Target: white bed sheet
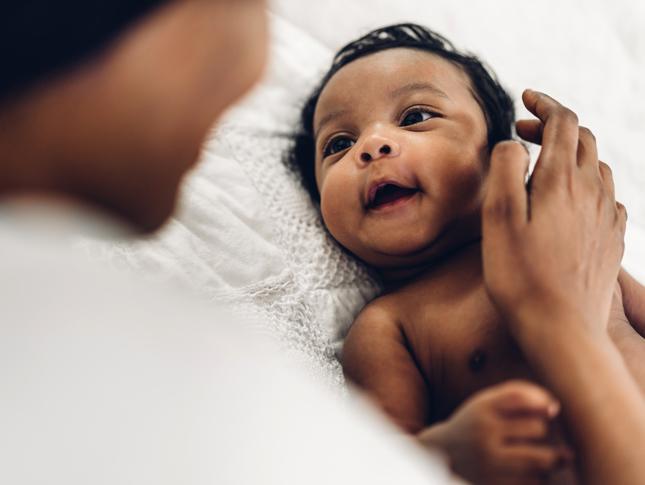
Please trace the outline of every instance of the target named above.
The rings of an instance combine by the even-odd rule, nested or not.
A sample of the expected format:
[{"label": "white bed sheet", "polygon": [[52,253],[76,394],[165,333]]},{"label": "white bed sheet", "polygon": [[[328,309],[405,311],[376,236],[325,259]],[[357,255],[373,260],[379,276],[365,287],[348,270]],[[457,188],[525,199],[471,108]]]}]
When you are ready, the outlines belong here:
[{"label": "white bed sheet", "polygon": [[[598,139],[600,156],[614,168],[618,196],[628,207],[630,216],[625,266],[645,281],[645,198],[642,193],[645,177],[640,149],[645,131],[645,30],[645,7],[634,0],[595,1],[551,0],[537,4],[504,0],[494,2],[405,0],[328,0],[321,2],[274,0],[270,5],[272,33],[270,65],[264,82],[240,105],[228,114],[206,145],[202,162],[189,178],[181,200],[180,211],[161,234],[147,241],[100,248],[112,260],[157,278],[176,279],[199,290],[208,297],[226,299],[246,311],[262,316],[268,333],[274,334],[319,377],[341,387],[343,379],[334,353],[356,313],[378,290],[362,267],[346,256],[326,235],[316,211],[294,176],[281,161],[301,104],[330,61],[334,51],[343,44],[374,27],[401,21],[412,21],[425,24],[488,61],[517,100],[525,86],[549,92],[578,112],[582,123],[592,128]],[[517,106],[520,116],[528,115],[522,106]]]}]

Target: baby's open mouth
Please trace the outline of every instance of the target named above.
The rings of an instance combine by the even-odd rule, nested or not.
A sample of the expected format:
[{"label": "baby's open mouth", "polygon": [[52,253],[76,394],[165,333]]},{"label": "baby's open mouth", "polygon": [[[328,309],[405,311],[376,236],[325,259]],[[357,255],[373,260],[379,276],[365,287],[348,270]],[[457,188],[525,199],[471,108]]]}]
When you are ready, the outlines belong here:
[{"label": "baby's open mouth", "polygon": [[367,207],[369,209],[378,209],[393,205],[411,197],[418,192],[418,189],[402,187],[392,183],[383,183],[371,190]]}]

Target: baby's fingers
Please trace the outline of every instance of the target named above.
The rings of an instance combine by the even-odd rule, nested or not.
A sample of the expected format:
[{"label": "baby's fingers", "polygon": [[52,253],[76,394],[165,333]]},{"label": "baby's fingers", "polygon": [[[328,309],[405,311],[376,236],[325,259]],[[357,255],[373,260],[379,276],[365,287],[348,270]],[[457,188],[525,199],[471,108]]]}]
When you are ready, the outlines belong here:
[{"label": "baby's fingers", "polygon": [[571,449],[565,446],[559,445],[554,446],[544,445],[517,445],[510,446],[501,452],[501,457],[505,463],[505,467],[510,473],[522,476],[546,475],[572,463],[574,459],[574,455]]},{"label": "baby's fingers", "polygon": [[547,418],[536,416],[530,417],[517,417],[507,418],[502,433],[504,442],[508,444],[516,444],[522,442],[538,441],[543,440],[548,436],[550,429],[549,421]]},{"label": "baby's fingers", "polygon": [[513,380],[495,387],[495,407],[500,414],[505,417],[516,417],[536,415],[551,419],[557,415],[560,409],[559,402],[553,397],[551,393],[542,387],[527,381],[517,380]]}]

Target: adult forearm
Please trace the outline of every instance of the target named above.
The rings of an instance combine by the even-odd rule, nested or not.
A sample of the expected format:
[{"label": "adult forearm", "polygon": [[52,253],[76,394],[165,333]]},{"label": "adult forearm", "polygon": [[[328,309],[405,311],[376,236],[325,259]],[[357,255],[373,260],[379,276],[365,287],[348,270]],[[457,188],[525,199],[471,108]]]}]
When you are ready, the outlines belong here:
[{"label": "adult forearm", "polygon": [[625,484],[642,484],[645,476],[645,462],[641,453],[645,446],[645,403],[638,387],[628,371],[620,354],[609,339],[601,334],[595,335],[580,326],[569,326],[564,321],[556,333],[543,331],[520,336],[520,343],[528,359],[539,374],[560,400],[563,407],[564,415],[576,445],[579,467],[583,477],[583,483],[596,484],[618,483]]}]

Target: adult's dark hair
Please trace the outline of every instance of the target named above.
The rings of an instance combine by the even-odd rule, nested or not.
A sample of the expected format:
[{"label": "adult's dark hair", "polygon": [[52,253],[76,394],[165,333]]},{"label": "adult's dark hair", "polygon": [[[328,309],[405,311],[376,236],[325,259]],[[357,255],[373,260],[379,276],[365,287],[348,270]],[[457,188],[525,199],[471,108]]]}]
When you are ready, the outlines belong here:
[{"label": "adult's dark hair", "polygon": [[8,0],[0,8],[0,102],[9,96],[21,93],[45,78],[67,70],[103,48],[121,31],[152,8],[165,0]]},{"label": "adult's dark hair", "polygon": [[500,84],[493,72],[476,56],[458,51],[451,42],[442,36],[422,26],[407,23],[389,26],[377,29],[343,47],[336,55],[331,67],[305,104],[301,112],[300,125],[295,135],[292,147],[288,155],[289,163],[299,170],[304,184],[314,201],[318,202],[320,198],[315,179],[315,144],[313,128],[314,113],[321,93],[331,78],[341,69],[353,61],[373,53],[394,48],[410,48],[422,50],[439,56],[455,64],[467,74],[471,81],[475,97],[484,112],[487,122],[489,151],[497,142],[512,138],[512,126],[515,118],[513,100]]}]

